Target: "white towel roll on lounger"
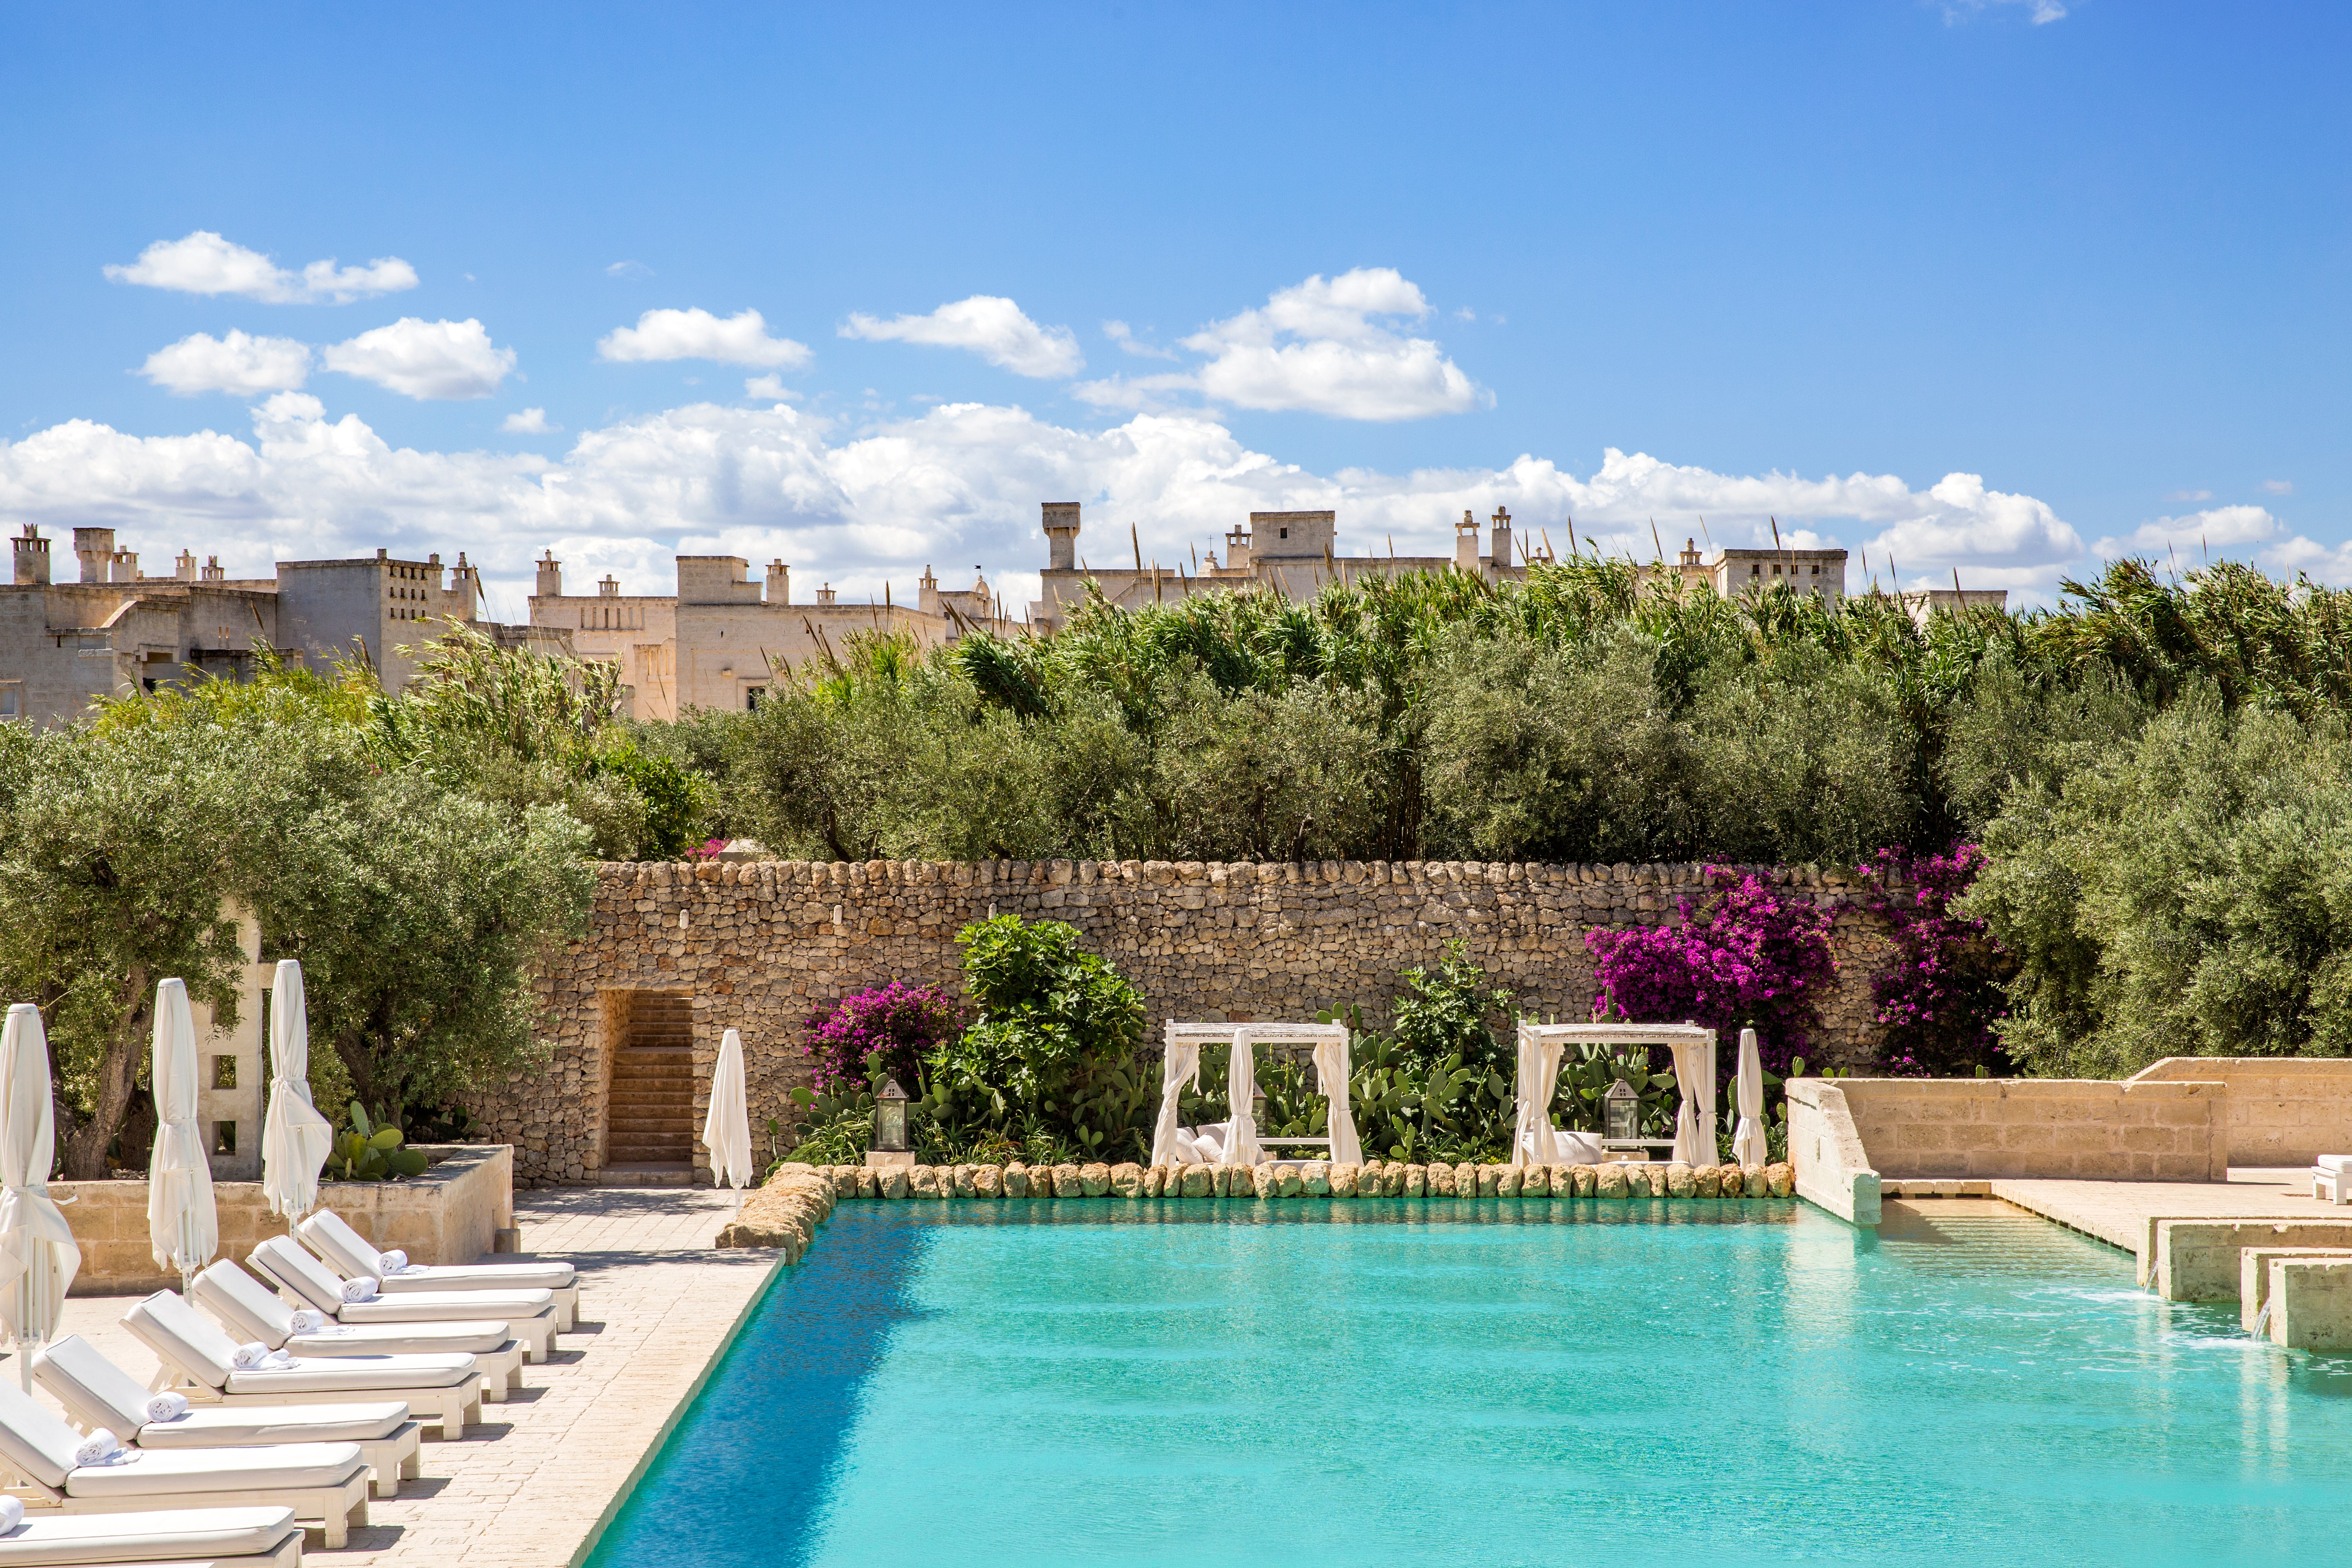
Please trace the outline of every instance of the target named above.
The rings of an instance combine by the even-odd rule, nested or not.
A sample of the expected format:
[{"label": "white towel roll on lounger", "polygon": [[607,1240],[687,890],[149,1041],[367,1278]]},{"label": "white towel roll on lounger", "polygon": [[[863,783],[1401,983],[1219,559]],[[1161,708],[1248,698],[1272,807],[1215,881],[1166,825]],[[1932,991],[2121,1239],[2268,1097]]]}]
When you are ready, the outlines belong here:
[{"label": "white towel roll on lounger", "polygon": [[380,1258],[380,1272],[383,1274],[398,1274],[409,1267],[409,1259],[404,1249],[392,1249],[383,1253]]},{"label": "white towel roll on lounger", "polygon": [[128,1463],[137,1457],[135,1453],[125,1449],[110,1430],[100,1427],[95,1429],[77,1446],[73,1455],[76,1465],[81,1467],[100,1467]]},{"label": "white towel roll on lounger", "polygon": [[269,1347],[258,1342],[248,1342],[237,1345],[232,1357],[232,1366],[238,1370],[254,1370],[262,1365],[268,1353]]},{"label": "white towel roll on lounger", "polygon": [[327,1320],[324,1314],[313,1309],[296,1309],[290,1315],[291,1333],[297,1335],[318,1333],[327,1326]]},{"label": "white towel roll on lounger", "polygon": [[187,1413],[190,1407],[188,1399],[181,1393],[168,1391],[153,1394],[145,1402],[144,1414],[148,1422],[159,1424],[178,1420]]},{"label": "white towel roll on lounger", "polygon": [[25,1510],[23,1500],[13,1496],[0,1495],[0,1534],[13,1531],[23,1522]]},{"label": "white towel roll on lounger", "polygon": [[340,1293],[346,1303],[358,1303],[373,1300],[378,1294],[377,1280],[362,1276],[344,1280]]}]

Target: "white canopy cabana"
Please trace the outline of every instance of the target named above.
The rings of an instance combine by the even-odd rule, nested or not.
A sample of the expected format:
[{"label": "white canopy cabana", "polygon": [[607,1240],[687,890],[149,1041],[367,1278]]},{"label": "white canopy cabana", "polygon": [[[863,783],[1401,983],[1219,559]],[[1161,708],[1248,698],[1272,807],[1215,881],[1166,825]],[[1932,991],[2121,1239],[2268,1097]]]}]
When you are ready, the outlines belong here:
[{"label": "white canopy cabana", "polygon": [[184,1284],[213,1260],[218,1249],[218,1221],[208,1158],[198,1120],[198,1060],[191,1006],[183,980],[168,977],[158,984],[151,1053],[151,1076],[159,1124],[151,1156],[149,1217],[151,1249],[158,1266],[178,1271]]},{"label": "white canopy cabana", "polygon": [[1517,1131],[1514,1141],[1514,1164],[1570,1163],[1560,1139],[1591,1137],[1585,1134],[1564,1134],[1549,1127],[1549,1110],[1564,1047],[1570,1043],[1669,1047],[1673,1054],[1680,1100],[1673,1159],[1695,1164],[1714,1163],[1716,1032],[1694,1025],[1668,1026],[1595,1023],[1539,1025],[1524,1021],[1519,1025],[1517,1071]]},{"label": "white canopy cabana", "polygon": [[[1162,1100],[1153,1139],[1153,1163],[1257,1163],[1265,1156],[1253,1112],[1255,1058],[1261,1047],[1306,1045],[1311,1047],[1319,1087],[1328,1105],[1328,1138],[1272,1140],[1276,1145],[1328,1143],[1334,1163],[1361,1163],[1362,1154],[1349,1101],[1350,1069],[1348,1029],[1340,1025],[1276,1023],[1231,1024],[1170,1023],[1164,1027]],[[1179,1126],[1181,1094],[1187,1080],[1197,1088],[1202,1047],[1221,1042],[1230,1047],[1228,1070],[1229,1121],[1194,1130]]]}]

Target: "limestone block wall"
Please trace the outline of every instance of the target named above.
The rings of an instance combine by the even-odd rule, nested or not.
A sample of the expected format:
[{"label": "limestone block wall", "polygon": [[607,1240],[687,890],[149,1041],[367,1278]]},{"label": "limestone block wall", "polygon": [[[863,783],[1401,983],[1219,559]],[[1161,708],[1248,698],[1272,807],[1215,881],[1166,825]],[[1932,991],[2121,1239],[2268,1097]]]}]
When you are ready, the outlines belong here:
[{"label": "limestone block wall", "polygon": [[[1449,939],[1465,939],[1470,954],[1538,1014],[1585,1016],[1596,989],[1585,931],[1671,922],[1706,893],[1703,867],[1331,862],[1281,865],[1041,861],[604,865],[600,868],[591,932],[558,956],[537,980],[553,1055],[546,1068],[483,1089],[471,1107],[516,1153],[517,1180],[525,1185],[592,1182],[602,1168],[609,1058],[633,993],[669,991],[691,999],[698,1131],[722,1030],[742,1032],[754,1148],[765,1163],[770,1117],[785,1122],[788,1091],[806,1083],[805,1020],[850,992],[898,979],[958,985],[957,930],[996,912],[1066,920],[1144,992],[1154,1033],[1164,1019],[1260,1020],[1310,1017],[1317,1008],[1355,1004],[1385,1017],[1400,969],[1437,960]],[[1865,909],[1869,891],[1833,872],[1759,868],[1831,910],[1839,969],[1812,1054],[1817,1063],[1862,1064],[1873,1056],[1870,982],[1889,951],[1883,923]]]},{"label": "limestone block wall", "polygon": [[[419,1177],[393,1182],[321,1182],[319,1206],[335,1212],[381,1249],[403,1248],[416,1264],[469,1263],[492,1252],[496,1229],[512,1226],[513,1152],[501,1146],[419,1144],[436,1162]],[[49,1183],[82,1252],[81,1264],[69,1295],[144,1293],[182,1285],[177,1274],[154,1263],[148,1220],[149,1184],[143,1179]],[[259,1182],[215,1182],[214,1189],[220,1242],[217,1257],[242,1263],[263,1239],[289,1233],[287,1220],[271,1213]]]},{"label": "limestone block wall", "polygon": [[2352,1154],[2352,1059],[2174,1058],[2157,1062],[2127,1081],[2137,1084],[2218,1080],[2228,1088],[2230,1161],[2241,1167],[2310,1167],[2320,1154]]},{"label": "limestone block wall", "polygon": [[2219,1082],[2124,1082],[2059,1079],[1843,1079],[1835,1081],[1872,1167],[1884,1178],[1956,1178],[1984,1177],[2188,1181],[2225,1181],[2231,1159],[2228,1089]]}]

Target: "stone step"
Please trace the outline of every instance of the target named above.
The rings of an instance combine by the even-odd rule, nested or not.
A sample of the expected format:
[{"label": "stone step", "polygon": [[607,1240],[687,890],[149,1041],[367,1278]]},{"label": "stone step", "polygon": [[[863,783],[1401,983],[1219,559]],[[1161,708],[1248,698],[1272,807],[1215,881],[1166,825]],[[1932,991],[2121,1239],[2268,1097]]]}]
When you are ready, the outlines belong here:
[{"label": "stone step", "polygon": [[672,1160],[692,1157],[693,1141],[690,1137],[680,1136],[674,1139],[637,1137],[612,1139],[606,1151],[607,1157],[614,1161]]},{"label": "stone step", "polygon": [[642,1117],[614,1116],[609,1121],[608,1137],[615,1141],[635,1137],[690,1138],[694,1131],[689,1121],[675,1117]]},{"label": "stone step", "polygon": [[623,1162],[607,1164],[598,1173],[597,1185],[611,1187],[684,1187],[692,1184],[693,1170],[690,1163],[675,1162]]}]

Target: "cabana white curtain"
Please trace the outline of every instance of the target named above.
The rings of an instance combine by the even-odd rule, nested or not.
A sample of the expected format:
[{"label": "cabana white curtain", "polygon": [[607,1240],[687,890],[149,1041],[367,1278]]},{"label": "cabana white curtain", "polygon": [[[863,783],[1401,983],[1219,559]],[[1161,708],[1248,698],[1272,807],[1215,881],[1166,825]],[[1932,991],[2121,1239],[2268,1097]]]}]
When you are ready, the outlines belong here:
[{"label": "cabana white curtain", "polygon": [[1254,1116],[1255,1082],[1253,1041],[1249,1029],[1242,1028],[1234,1033],[1228,1069],[1228,1089],[1230,1110],[1229,1132],[1224,1143],[1223,1159],[1224,1163],[1255,1165],[1265,1158],[1256,1132]]},{"label": "cabana white curtain", "polygon": [[1769,1163],[1769,1146],[1763,1121],[1764,1089],[1757,1036],[1753,1028],[1741,1029],[1736,1078],[1737,1107],[1739,1118],[1733,1140],[1734,1160],[1742,1166],[1756,1167]]},{"label": "cabana white curtain", "polygon": [[273,1212],[295,1222],[316,1205],[320,1173],[334,1144],[331,1127],[314,1107],[308,1081],[307,1005],[299,963],[283,959],[275,970],[269,1021],[271,1079],[263,1137],[264,1192]]},{"label": "cabana white curtain", "polygon": [[46,1187],[54,1160],[54,1113],[45,1029],[36,1005],[13,1004],[0,1037],[0,1313],[16,1345],[20,1384],[29,1393],[31,1353],[55,1334],[68,1286],[79,1268],[80,1253],[67,1220]]},{"label": "cabana white curtain", "polygon": [[715,1184],[742,1189],[753,1184],[754,1169],[749,1125],[743,1052],[739,1032],[731,1027],[724,1031],[713,1075],[711,1097],[701,1138],[711,1157]]},{"label": "cabana white curtain", "polygon": [[1559,1064],[1566,1041],[1556,1038],[1546,1038],[1522,1027],[1518,1034],[1516,1067],[1516,1126],[1511,1162],[1515,1165],[1548,1165],[1562,1162],[1559,1135],[1550,1124],[1549,1107],[1556,1092]]},{"label": "cabana white curtain", "polygon": [[183,980],[168,977],[158,984],[151,1052],[152,1089],[159,1123],[151,1158],[149,1214],[151,1250],[158,1266],[179,1272],[184,1283],[211,1262],[218,1249],[218,1222],[209,1163],[198,1118],[198,1059],[191,1006]]},{"label": "cabana white curtain", "polygon": [[1348,1036],[1343,1028],[1334,1035],[1316,1041],[1312,1058],[1328,1106],[1328,1125],[1331,1141],[1330,1158],[1334,1163],[1361,1164],[1362,1153],[1352,1115],[1349,1090],[1350,1067]]},{"label": "cabana white curtain", "polygon": [[1163,1079],[1162,1096],[1153,1138],[1151,1159],[1154,1166],[1191,1163],[1181,1154],[1177,1144],[1181,1091],[1189,1080],[1197,1089],[1202,1040],[1194,1035],[1181,1034],[1172,1022],[1168,1026],[1163,1047]]},{"label": "cabana white curtain", "polygon": [[1676,1041],[1671,1045],[1680,1101],[1672,1159],[1693,1164],[1715,1164],[1717,1156],[1715,1144],[1716,1044],[1712,1038]]}]

